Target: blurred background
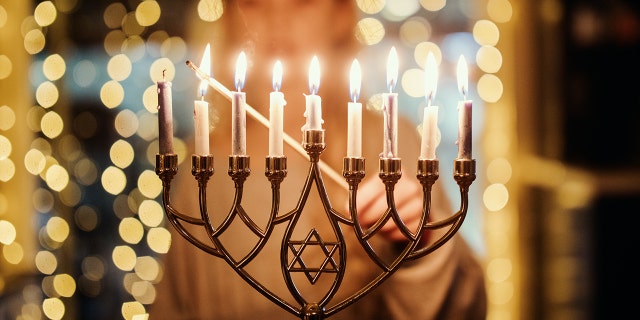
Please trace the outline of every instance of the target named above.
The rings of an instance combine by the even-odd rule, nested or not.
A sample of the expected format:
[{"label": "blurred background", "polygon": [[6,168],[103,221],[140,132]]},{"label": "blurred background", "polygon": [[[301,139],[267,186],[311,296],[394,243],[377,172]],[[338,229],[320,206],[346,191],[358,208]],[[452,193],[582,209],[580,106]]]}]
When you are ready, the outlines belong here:
[{"label": "blurred background", "polygon": [[[422,85],[424,61],[428,51],[434,52],[441,67],[435,104],[441,106],[439,124],[443,139],[437,153],[441,161],[441,179],[447,183],[455,203],[457,188],[449,175],[456,149],[456,102],[461,99],[456,87],[455,62],[464,53],[470,68],[470,97],[474,102],[474,156],[478,162],[478,179],[471,188],[471,212],[462,230],[485,266],[490,319],[599,319],[634,313],[635,289],[640,283],[634,263],[637,239],[633,237],[640,199],[640,96],[636,93],[640,71],[640,2],[629,0],[356,0],[360,13],[356,36],[363,46],[363,69],[376,69],[392,45],[397,47],[401,62],[401,113],[418,123],[425,104]],[[0,319],[136,319],[155,301],[155,286],[163,277],[162,257],[169,249],[170,237],[159,200],[161,184],[154,171],[158,143],[156,83],[165,69],[172,79],[176,138],[174,142],[180,160],[187,158],[185,142],[191,134],[191,102],[195,96],[198,80],[183,62],[201,59],[203,44],[189,43],[187,25],[194,20],[214,29],[225,11],[220,0],[171,1],[167,0],[74,0],[30,1],[0,0]],[[371,78],[381,80],[370,85],[361,100],[374,106],[384,88],[384,69],[377,69]]]}]

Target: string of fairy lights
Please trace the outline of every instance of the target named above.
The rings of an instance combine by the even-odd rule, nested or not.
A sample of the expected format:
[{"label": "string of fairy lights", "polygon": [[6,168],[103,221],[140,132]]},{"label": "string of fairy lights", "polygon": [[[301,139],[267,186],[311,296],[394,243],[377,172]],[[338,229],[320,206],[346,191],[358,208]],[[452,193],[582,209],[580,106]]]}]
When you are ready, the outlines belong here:
[{"label": "string of fairy lights", "polygon": [[[7,182],[14,179],[17,171],[26,171],[40,182],[31,195],[32,209],[37,214],[34,233],[40,245],[33,256],[28,255],[16,238],[17,228],[5,209],[11,200],[0,190],[0,258],[12,265],[28,259],[40,276],[40,281],[22,288],[23,303],[13,313],[20,319],[63,319],[79,314],[77,296],[84,296],[83,302],[99,297],[115,282],[125,294],[119,303],[119,313],[123,319],[141,319],[156,297],[155,284],[162,279],[161,256],[169,250],[170,236],[158,198],[162,185],[153,170],[157,149],[157,96],[155,82],[164,69],[171,78],[188,57],[188,45],[184,39],[154,26],[162,19],[163,7],[155,0],[121,2],[115,1],[102,8],[100,20],[107,28],[101,47],[93,56],[79,54],[48,43],[55,23],[65,19],[81,6],[92,5],[80,0],[40,1],[34,5],[32,14],[17,18],[0,3],[0,33],[11,19],[21,19],[22,48],[32,59],[28,73],[35,105],[31,106],[6,105],[0,96],[0,181]],[[401,93],[410,98],[423,98],[424,62],[428,53],[433,52],[441,66],[455,63],[461,47],[474,66],[475,98],[483,108],[509,109],[501,100],[505,91],[499,73],[503,65],[498,25],[512,20],[512,7],[509,0],[463,1],[429,0],[404,1],[358,0],[361,17],[357,25],[356,38],[367,47],[387,49],[385,39],[397,38],[410,61],[406,63],[399,82]],[[488,284],[492,318],[509,319],[508,301],[514,296],[510,251],[500,243],[507,243],[508,233],[491,230],[504,230],[504,218],[516,215],[510,208],[508,183],[511,179],[510,151],[506,126],[478,125],[484,131],[483,160],[487,168],[479,198],[486,218],[478,214],[465,224],[470,240],[486,258]],[[16,108],[28,108],[25,122],[33,138],[25,154],[12,153],[12,141],[6,133],[17,129]],[[453,16],[450,12],[458,13],[462,28],[453,33],[435,37],[437,27],[424,16],[442,14],[447,20]],[[205,22],[214,22],[224,14],[221,0],[199,0],[196,15]],[[0,83],[19,70],[12,69],[12,59],[0,50]],[[89,108],[69,111],[73,100],[93,100],[101,110]],[[173,142],[179,159],[187,159],[185,141],[178,137]],[[105,238],[104,243],[88,245],[91,249],[80,250],[83,239]],[[109,220],[116,226],[110,235],[100,234]],[[89,145],[100,135],[104,146]],[[0,295],[7,280],[0,274]],[[174,89],[178,94],[187,89],[178,85]],[[457,94],[443,94],[452,97],[450,105],[458,98]],[[98,159],[97,147],[107,159]],[[385,26],[390,23],[398,25],[392,31]],[[368,105],[376,105],[374,96],[369,98]],[[479,120],[483,118],[481,108],[476,108]],[[445,112],[440,122],[448,120]]]}]

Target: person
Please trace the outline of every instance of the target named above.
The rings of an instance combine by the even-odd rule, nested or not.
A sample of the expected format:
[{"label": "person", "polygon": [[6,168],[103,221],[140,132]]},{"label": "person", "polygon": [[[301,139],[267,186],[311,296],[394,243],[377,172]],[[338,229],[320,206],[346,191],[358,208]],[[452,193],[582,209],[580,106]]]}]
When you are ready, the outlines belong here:
[{"label": "person", "polygon": [[[249,59],[245,88],[248,103],[264,115],[268,113],[272,66],[277,59],[282,61],[284,69],[282,88],[286,98],[284,130],[294,137],[301,136],[305,106],[304,93],[308,94],[308,70],[311,57],[318,56],[323,72],[319,91],[322,101],[326,148],[320,156],[329,167],[341,170],[346,151],[347,103],[350,99],[348,84],[348,69],[359,49],[354,33],[357,11],[353,0],[229,0],[224,2],[224,14],[213,30],[194,25],[193,43],[211,43],[213,50],[213,74],[223,83],[232,84],[235,58],[242,49]],[[482,267],[461,236],[457,235],[433,254],[404,265],[376,289],[347,308],[333,315],[330,319],[484,319],[486,315],[486,297]],[[171,248],[165,257],[163,278],[158,285],[156,301],[150,308],[150,319],[291,319],[296,318],[250,287],[223,259],[204,253],[174,232]],[[225,155],[230,154],[230,103],[219,95],[210,92],[207,97],[214,125],[210,139],[211,153],[215,155],[216,170],[207,187],[207,205],[213,224],[218,226],[231,208],[235,190],[227,171]],[[358,191],[358,216],[363,226],[371,226],[387,207],[383,184],[378,177],[377,161],[382,147],[382,117],[379,112],[366,111],[363,120],[363,150],[367,163],[367,174]],[[265,225],[272,202],[271,185],[261,173],[266,154],[268,130],[247,115],[247,153],[251,158],[251,175],[244,184],[242,207],[261,226]],[[415,164],[419,151],[418,135],[414,125],[401,119],[399,152],[403,162],[403,176],[396,186],[395,201],[403,220],[413,229],[417,226],[422,207],[422,189],[415,176]],[[277,225],[260,255],[247,268],[256,279],[283,299],[291,299],[280,271],[280,247],[285,226]],[[338,302],[358,290],[380,272],[354,240],[353,232],[343,225],[349,249],[346,275],[335,298]],[[285,145],[288,175],[281,184],[280,215],[296,207],[309,169],[309,161]],[[325,242],[333,236],[318,190],[313,186],[291,239],[303,239],[315,227]],[[179,211],[200,218],[195,180],[189,173],[191,163],[187,159],[181,166],[172,187],[172,203]],[[242,222],[235,221],[219,239],[229,252],[246,253],[256,242]],[[388,222],[373,243],[385,257],[393,257],[398,244],[402,245],[403,238],[395,225]],[[332,207],[348,216],[348,192],[336,182],[324,176],[323,180]],[[450,202],[437,182],[433,193],[432,220],[444,219],[453,212]],[[320,287],[332,283],[331,275],[322,273],[317,280]],[[191,231],[209,243],[201,227],[190,227]],[[425,242],[433,241],[438,235],[424,234]]]}]

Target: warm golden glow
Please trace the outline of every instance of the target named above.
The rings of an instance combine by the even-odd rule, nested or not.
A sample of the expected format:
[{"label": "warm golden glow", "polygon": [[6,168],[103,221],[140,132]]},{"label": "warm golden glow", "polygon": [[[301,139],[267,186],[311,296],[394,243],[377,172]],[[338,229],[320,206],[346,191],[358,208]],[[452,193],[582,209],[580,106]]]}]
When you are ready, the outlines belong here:
[{"label": "warm golden glow", "polygon": [[120,105],[124,98],[124,90],[121,84],[116,81],[112,80],[105,83],[102,87],[100,93],[100,97],[102,102],[106,107],[111,109],[116,107]]},{"label": "warm golden glow", "polygon": [[126,141],[121,139],[117,141],[111,146],[109,154],[110,158],[114,165],[122,169],[126,168],[133,162],[135,154],[133,147]]},{"label": "warm golden glow", "polygon": [[499,71],[502,66],[502,56],[500,52],[496,47],[490,46],[482,46],[478,51],[476,55],[476,61],[479,68],[483,71],[487,73],[495,73]]},{"label": "warm golden glow", "polygon": [[493,282],[497,283],[506,281],[512,276],[513,266],[510,259],[502,258],[497,258],[490,261],[487,266],[486,270],[487,280]]},{"label": "warm golden glow", "polygon": [[127,10],[125,6],[120,2],[116,2],[111,4],[104,10],[103,17],[104,22],[106,26],[112,29],[120,28],[123,18],[127,14]]},{"label": "warm golden glow", "polygon": [[[7,131],[12,128],[15,124],[16,119],[15,112],[9,107],[5,105],[1,105],[3,106],[0,106],[0,130]],[[1,63],[0,61],[0,68],[2,68]]]},{"label": "warm golden glow", "polygon": [[503,91],[503,86],[501,80],[496,76],[492,74],[484,74],[478,81],[477,86],[477,90],[480,97],[485,101],[491,103],[497,102],[502,97]]},{"label": "warm golden glow", "polygon": [[135,301],[137,302],[127,302],[123,303],[121,309],[121,313],[124,319],[129,320],[133,320],[133,317],[137,315],[144,314],[146,313],[144,306],[139,302]]},{"label": "warm golden glow", "polygon": [[145,170],[139,175],[137,183],[138,188],[142,194],[146,197],[151,199],[155,198],[159,195],[162,190],[162,184],[161,180],[157,178],[157,176],[153,170]]},{"label": "warm golden glow", "polygon": [[431,24],[425,18],[419,17],[414,17],[416,18],[411,18],[406,21],[400,26],[399,35],[400,39],[407,45],[414,46],[421,42],[422,42],[431,38],[432,30]]},{"label": "warm golden glow", "polygon": [[60,79],[65,74],[66,70],[66,64],[64,58],[58,54],[54,54],[49,56],[44,60],[43,65],[43,72],[45,76],[48,80],[53,81]]},{"label": "warm golden glow", "polygon": [[36,255],[35,264],[38,269],[41,273],[49,275],[53,274],[58,266],[58,258],[50,251],[39,251]]},{"label": "warm golden glow", "polygon": [[131,73],[132,69],[132,64],[129,58],[124,54],[119,54],[112,57],[109,61],[107,65],[107,71],[110,77],[114,80],[118,81],[122,81],[128,78]]},{"label": "warm golden glow", "polygon": [[76,283],[73,277],[68,274],[60,274],[54,276],[53,281],[53,285],[54,289],[60,296],[65,297],[72,297],[76,290]]},{"label": "warm golden glow", "polygon": [[114,124],[115,129],[118,133],[118,134],[124,138],[128,138],[136,133],[139,124],[138,119],[135,113],[129,109],[125,109],[118,113],[115,119]]},{"label": "warm golden glow", "polygon": [[45,315],[50,319],[63,319],[65,312],[65,306],[63,302],[59,298],[50,298],[44,299],[42,305],[42,309]]},{"label": "warm golden glow", "polygon": [[160,204],[153,200],[144,200],[140,205],[138,211],[138,215],[142,223],[148,227],[155,227],[159,226],[162,222],[164,217],[164,213],[162,208]]},{"label": "warm golden glow", "polygon": [[356,0],[357,5],[360,10],[367,14],[375,14],[381,12],[384,7],[386,3],[386,0]]},{"label": "warm golden glow", "polygon": [[121,270],[126,271],[130,271],[134,268],[137,257],[136,253],[131,247],[122,245],[124,246],[116,246],[112,253],[112,259],[115,266]]},{"label": "warm golden glow", "polygon": [[495,158],[487,165],[486,172],[486,176],[489,183],[507,183],[511,179],[512,173],[512,168],[511,164],[507,159],[503,158]]},{"label": "warm golden glow", "polygon": [[59,93],[57,87],[51,82],[46,81],[40,84],[36,90],[36,100],[40,106],[45,107],[43,108],[48,108],[52,106],[57,102],[59,97]]},{"label": "warm golden glow", "polygon": [[10,222],[6,220],[0,220],[0,243],[6,245],[13,243],[16,237],[16,230],[14,225]]},{"label": "warm golden glow", "polygon": [[24,250],[21,244],[15,241],[11,243],[2,247],[2,251],[4,259],[9,263],[14,265],[18,264],[22,262],[24,257]]},{"label": "warm golden glow", "polygon": [[148,281],[156,281],[160,275],[160,266],[157,260],[150,256],[142,256],[137,259],[136,265],[134,269],[136,274],[140,279]]},{"label": "warm golden glow", "polygon": [[[489,0],[487,3],[487,12],[489,16],[494,22],[501,23],[505,23],[511,20],[513,13],[513,8],[509,0]],[[550,1],[542,1],[543,3]]]},{"label": "warm golden glow", "polygon": [[136,19],[135,12],[128,12],[124,17],[122,21],[121,27],[123,32],[128,36],[139,36],[145,29],[145,27],[141,26]]},{"label": "warm golden glow", "polygon": [[7,21],[7,17],[8,17],[6,9],[1,5],[0,6],[0,28],[4,27]]},{"label": "warm golden glow", "polygon": [[208,22],[212,22],[218,20],[222,16],[224,9],[223,5],[222,0],[199,0],[197,7],[198,16],[199,16],[201,20]]},{"label": "warm golden glow", "polygon": [[52,240],[61,243],[65,241],[69,235],[70,229],[68,224],[63,218],[56,216],[52,216],[48,221],[45,227],[48,237]]},{"label": "warm golden glow", "polygon": [[0,80],[6,79],[7,78],[11,75],[12,71],[13,65],[10,59],[5,55],[0,55]]},{"label": "warm golden glow", "polygon": [[144,107],[149,113],[153,113],[154,114],[158,112],[158,92],[157,85],[153,84],[153,85],[148,86],[144,91],[142,95],[142,100]]},{"label": "warm golden glow", "polygon": [[350,69],[349,86],[351,98],[353,102],[356,102],[359,98],[361,88],[362,76],[361,68],[359,63],[357,59],[354,59]]},{"label": "warm golden glow", "polygon": [[144,230],[142,225],[138,219],[130,217],[127,217],[122,220],[119,225],[119,234],[122,239],[126,242],[130,244],[136,244],[141,241],[144,234]]},{"label": "warm golden glow", "polygon": [[420,0],[420,5],[425,9],[429,11],[438,11],[442,9],[446,4],[446,0]]},{"label": "warm golden glow", "polygon": [[361,20],[357,22],[355,34],[357,40],[361,43],[369,46],[377,44],[384,38],[385,34],[385,29],[383,24],[377,18],[368,17]]},{"label": "warm golden glow", "polygon": [[486,208],[490,211],[496,211],[500,210],[504,208],[508,202],[509,198],[509,192],[504,184],[495,183],[490,185],[484,190],[483,197],[483,201]]},{"label": "warm golden glow", "polygon": [[160,228],[152,228],[148,231],[147,238],[147,243],[150,249],[157,253],[163,254],[167,253],[170,247],[171,243],[171,234],[167,229],[159,227]]},{"label": "warm golden glow", "polygon": [[128,37],[123,41],[122,48],[122,52],[133,62],[140,61],[144,57],[146,52],[145,48],[146,48],[144,39],[138,35],[133,35]]},{"label": "warm golden glow", "polygon": [[60,115],[54,111],[49,111],[42,116],[40,127],[42,132],[48,139],[53,139],[59,136],[62,132],[64,128],[64,121]]},{"label": "warm golden glow", "polygon": [[435,57],[430,51],[426,60],[424,76],[424,93],[425,99],[428,105],[432,105],[431,104],[435,98],[437,90],[437,85],[439,76],[438,67]]},{"label": "warm golden glow", "polygon": [[37,5],[34,11],[34,18],[38,25],[43,27],[51,25],[55,20],[57,16],[57,12],[54,4],[50,1],[43,1]]},{"label": "warm golden glow", "polygon": [[46,42],[45,37],[41,30],[37,29],[32,30],[27,32],[24,38],[24,47],[26,51],[30,54],[36,54],[40,52],[44,49],[45,43]]},{"label": "warm golden glow", "polygon": [[119,194],[123,191],[127,180],[126,176],[122,170],[114,166],[110,166],[104,171],[101,177],[101,182],[104,189],[109,193],[115,195]]},{"label": "warm golden glow", "polygon": [[415,46],[414,53],[414,59],[420,68],[424,69],[428,54],[430,53],[434,55],[437,64],[440,65],[442,60],[442,53],[440,47],[436,44],[432,42],[421,42]]},{"label": "warm golden glow", "polygon": [[116,29],[118,30],[113,30],[108,33],[105,37],[103,43],[106,53],[111,56],[121,53],[122,46],[127,37],[122,30]]},{"label": "warm golden glow", "polygon": [[46,171],[45,179],[48,187],[56,191],[61,191],[66,187],[69,182],[69,175],[65,168],[57,164],[53,164]]},{"label": "warm golden glow", "polygon": [[7,159],[10,155],[12,151],[12,144],[10,140],[6,137],[5,136],[0,134],[0,159]]},{"label": "warm golden glow", "polygon": [[0,181],[6,182],[12,179],[15,173],[15,165],[12,160],[8,158],[3,158],[5,159],[0,159]]},{"label": "warm golden glow", "polygon": [[494,22],[487,20],[480,20],[475,23],[473,30],[473,34],[474,38],[478,44],[483,45],[495,46],[497,44],[500,37],[500,33],[498,28]]},{"label": "warm golden glow", "polygon": [[154,24],[159,20],[161,13],[161,9],[159,4],[155,1],[141,1],[136,8],[135,12],[135,16],[138,23],[142,26],[150,26]]}]

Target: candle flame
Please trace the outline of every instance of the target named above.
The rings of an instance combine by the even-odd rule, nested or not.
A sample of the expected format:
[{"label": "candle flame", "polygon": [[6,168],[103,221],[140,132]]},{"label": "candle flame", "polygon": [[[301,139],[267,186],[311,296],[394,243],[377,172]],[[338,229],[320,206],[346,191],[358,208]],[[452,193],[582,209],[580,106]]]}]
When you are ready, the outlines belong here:
[{"label": "candle flame", "polygon": [[350,91],[353,102],[356,102],[358,99],[360,94],[362,77],[361,72],[361,68],[359,63],[357,59],[354,59],[351,66],[350,73]]},{"label": "candle flame", "polygon": [[429,106],[430,106],[435,96],[437,87],[438,75],[438,68],[437,63],[435,57],[432,52],[429,52],[426,62],[425,67],[425,98]]},{"label": "candle flame", "polygon": [[320,69],[319,62],[317,56],[314,56],[310,64],[309,71],[309,89],[311,94],[313,95],[317,94],[319,88],[320,82]]},{"label": "candle flame", "polygon": [[278,91],[280,90],[282,84],[283,70],[282,64],[279,60],[275,62],[273,70],[273,81],[272,79],[273,90],[277,92]]},{"label": "candle flame", "polygon": [[457,68],[457,81],[459,90],[465,99],[468,91],[468,69],[466,61],[463,55],[461,55],[458,61]]},{"label": "candle flame", "polygon": [[392,47],[388,56],[387,65],[387,85],[389,89],[389,92],[392,92],[395,87],[397,83],[398,75],[398,70],[399,66],[398,57],[395,47]]},{"label": "candle flame", "polygon": [[[211,74],[211,67],[210,48],[210,44],[207,44],[205,48],[199,68],[208,76],[212,75]],[[205,95],[208,87],[208,82],[204,79],[202,79],[200,83],[199,89],[200,97],[204,98]]]},{"label": "candle flame", "polygon": [[243,50],[239,55],[236,62],[235,82],[236,90],[241,92],[244,86],[247,67],[247,62],[245,54]]}]

